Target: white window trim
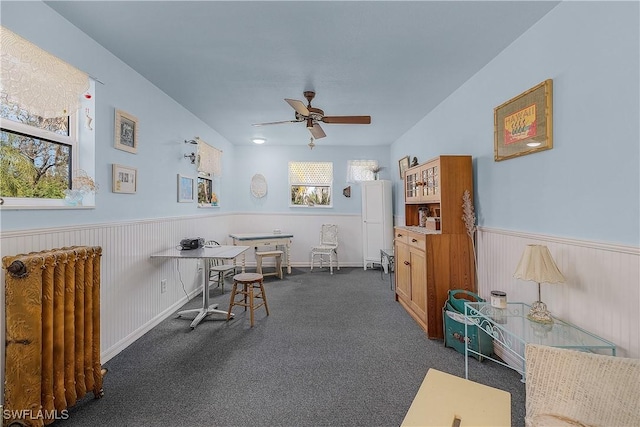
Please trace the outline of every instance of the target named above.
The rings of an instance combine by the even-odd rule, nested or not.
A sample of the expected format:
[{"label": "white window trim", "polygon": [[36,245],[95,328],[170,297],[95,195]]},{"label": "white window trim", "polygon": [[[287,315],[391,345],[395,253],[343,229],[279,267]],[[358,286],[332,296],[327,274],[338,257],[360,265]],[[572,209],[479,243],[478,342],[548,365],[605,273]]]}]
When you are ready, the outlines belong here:
[{"label": "white window trim", "polygon": [[[333,208],[334,195],[333,194],[333,162],[298,161],[290,161],[288,164],[288,169],[287,173],[289,177],[288,198],[289,208],[303,208],[320,209]],[[290,172],[291,168],[291,164],[298,164],[301,163],[327,163],[331,164],[332,173],[331,180],[327,182],[313,182],[291,181],[291,176]],[[291,189],[295,186],[320,187],[329,187],[329,191],[330,201],[329,205],[299,205],[291,203]]]},{"label": "white window trim", "polygon": [[[72,154],[72,173],[82,168],[90,177],[95,177],[95,131],[86,129],[80,129],[80,123],[85,121],[79,119],[81,113],[87,109],[95,112],[95,95],[89,99],[83,99],[77,112],[69,116],[69,135],[63,135],[0,117],[0,127],[11,131],[70,145]],[[84,200],[82,206],[69,206],[64,204],[64,199],[26,198],[2,197],[0,210],[18,210],[57,209],[95,209],[95,199],[92,195]],[[89,92],[95,94],[95,81],[91,78]],[[95,128],[95,122],[91,125]]]}]

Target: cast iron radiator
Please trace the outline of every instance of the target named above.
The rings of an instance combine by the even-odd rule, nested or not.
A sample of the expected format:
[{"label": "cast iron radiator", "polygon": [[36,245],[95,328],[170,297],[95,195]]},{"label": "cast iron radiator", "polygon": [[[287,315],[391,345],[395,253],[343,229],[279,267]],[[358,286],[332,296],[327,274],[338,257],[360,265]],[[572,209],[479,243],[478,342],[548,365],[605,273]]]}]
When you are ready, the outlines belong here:
[{"label": "cast iron radiator", "polygon": [[43,426],[55,420],[68,417],[68,409],[91,390],[96,398],[102,397],[103,371],[100,361],[100,266],[102,247],[75,246],[20,255],[3,257],[2,261],[5,271],[5,323],[6,327],[5,358],[5,381],[3,415],[3,426]]}]

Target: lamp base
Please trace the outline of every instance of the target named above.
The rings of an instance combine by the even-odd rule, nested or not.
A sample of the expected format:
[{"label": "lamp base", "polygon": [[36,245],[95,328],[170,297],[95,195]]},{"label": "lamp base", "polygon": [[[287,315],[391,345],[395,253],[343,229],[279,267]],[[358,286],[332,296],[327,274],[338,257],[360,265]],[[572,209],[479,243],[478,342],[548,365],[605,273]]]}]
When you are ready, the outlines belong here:
[{"label": "lamp base", "polygon": [[527,318],[535,322],[546,324],[553,324],[553,319],[550,313],[547,309],[546,304],[541,301],[535,301],[532,305],[530,311],[527,316]]}]

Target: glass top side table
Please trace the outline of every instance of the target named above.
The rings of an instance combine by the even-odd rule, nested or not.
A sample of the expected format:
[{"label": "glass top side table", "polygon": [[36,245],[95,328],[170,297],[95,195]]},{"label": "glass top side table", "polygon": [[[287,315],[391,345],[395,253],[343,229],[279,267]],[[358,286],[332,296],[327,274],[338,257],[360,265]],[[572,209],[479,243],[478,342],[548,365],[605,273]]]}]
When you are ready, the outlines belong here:
[{"label": "glass top side table", "polygon": [[[615,344],[576,326],[556,318],[552,324],[543,324],[529,320],[526,316],[530,309],[529,305],[519,302],[507,303],[507,308],[502,309],[491,306],[489,302],[465,302],[465,336],[469,336],[467,332],[468,325],[476,325],[490,335],[494,341],[494,346],[501,348],[505,362],[484,355],[480,355],[519,372],[522,376],[524,381],[526,373],[524,354],[526,344],[531,343],[575,350],[604,353],[615,356],[616,352]],[[468,359],[469,353],[478,354],[468,344],[465,339],[465,376],[468,380]]]}]

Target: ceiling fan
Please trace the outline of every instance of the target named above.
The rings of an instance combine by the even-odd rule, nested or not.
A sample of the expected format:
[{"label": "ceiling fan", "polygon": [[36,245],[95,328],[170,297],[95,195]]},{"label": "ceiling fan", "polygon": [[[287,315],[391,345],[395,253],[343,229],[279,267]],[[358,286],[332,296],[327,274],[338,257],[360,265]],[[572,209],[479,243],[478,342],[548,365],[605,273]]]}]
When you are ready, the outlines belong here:
[{"label": "ceiling fan", "polygon": [[306,106],[302,101],[291,99],[284,99],[295,111],[295,119],[282,121],[252,124],[255,126],[260,126],[287,123],[292,123],[305,122],[307,128],[315,139],[319,139],[327,136],[320,126],[319,122],[330,124],[371,124],[371,116],[325,116],[323,110],[311,106],[311,101],[315,96],[315,92],[311,91],[304,91],[304,96],[308,102]]}]

